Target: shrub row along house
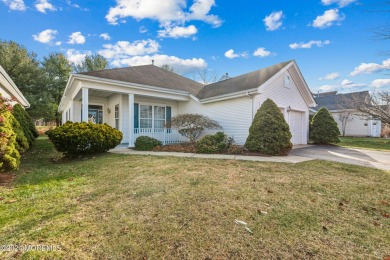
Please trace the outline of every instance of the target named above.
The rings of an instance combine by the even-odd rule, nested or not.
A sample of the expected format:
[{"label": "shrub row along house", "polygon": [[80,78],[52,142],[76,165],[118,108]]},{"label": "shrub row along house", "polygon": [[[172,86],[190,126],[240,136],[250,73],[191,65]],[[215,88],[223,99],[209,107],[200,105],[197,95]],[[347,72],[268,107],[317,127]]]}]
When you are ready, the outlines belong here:
[{"label": "shrub row along house", "polygon": [[15,84],[4,69],[0,65],[0,171],[8,171],[17,169],[20,163],[20,154],[24,153],[33,143],[38,134],[31,118],[25,110],[30,104],[19,90]]},{"label": "shrub row along house", "polygon": [[368,91],[357,92],[342,94],[338,94],[336,91],[314,94],[314,98],[319,108],[323,107],[327,108],[334,118],[338,125],[341,135],[346,136],[361,136],[380,137],[381,131],[381,121],[361,112],[357,111],[355,103],[369,103],[370,95]]},{"label": "shrub row along house", "polygon": [[176,131],[170,128],[170,119],[175,115],[187,113],[195,113],[204,115],[218,122],[228,136],[233,137],[237,144],[243,145],[246,141],[253,118],[261,104],[268,98],[272,99],[281,111],[289,125],[292,136],[292,144],[306,144],[308,140],[309,118],[309,108],[316,105],[312,95],[296,63],[293,59],[292,61],[284,62],[262,69],[214,83],[205,85],[153,65],[138,66],[103,70],[74,74],[70,77],[58,109],[62,114],[63,121],[106,123],[123,132],[124,137],[121,143],[126,143],[132,148],[138,136],[146,135],[158,139],[164,143],[171,143],[183,141],[183,137]]}]

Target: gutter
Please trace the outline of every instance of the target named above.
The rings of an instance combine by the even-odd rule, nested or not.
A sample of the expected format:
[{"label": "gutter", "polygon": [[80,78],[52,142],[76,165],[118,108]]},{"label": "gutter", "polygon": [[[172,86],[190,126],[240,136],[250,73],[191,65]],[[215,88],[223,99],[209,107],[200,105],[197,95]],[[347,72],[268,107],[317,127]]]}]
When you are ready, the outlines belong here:
[{"label": "gutter", "polygon": [[[30,106],[30,104],[24,96],[20,91],[16,85],[13,81],[9,76],[7,72],[6,72],[2,66],[0,66],[0,73],[2,74],[4,78],[16,93],[19,96],[18,99],[20,103],[25,103],[25,105],[22,105],[26,108],[29,108]],[[11,96],[15,96],[16,97],[12,91],[8,89],[9,92],[11,92]],[[21,101],[23,102],[20,102]]]},{"label": "gutter", "polygon": [[257,88],[253,89],[251,89],[237,92],[226,94],[208,98],[202,99],[201,98],[198,102],[202,104],[210,103],[212,102],[221,101],[229,99],[231,99],[239,97],[243,97],[247,96],[249,97],[253,95],[258,93],[257,90]]}]

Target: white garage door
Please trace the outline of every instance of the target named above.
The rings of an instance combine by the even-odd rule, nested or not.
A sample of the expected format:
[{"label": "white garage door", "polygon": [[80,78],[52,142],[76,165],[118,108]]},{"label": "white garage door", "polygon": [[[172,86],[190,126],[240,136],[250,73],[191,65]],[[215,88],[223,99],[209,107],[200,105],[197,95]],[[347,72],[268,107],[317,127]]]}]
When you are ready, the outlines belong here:
[{"label": "white garage door", "polygon": [[291,111],[289,112],[290,120],[289,119],[290,124],[289,125],[292,136],[291,143],[292,141],[293,145],[298,144],[303,144],[303,133],[304,135],[303,127],[303,123],[304,113],[295,111]]}]

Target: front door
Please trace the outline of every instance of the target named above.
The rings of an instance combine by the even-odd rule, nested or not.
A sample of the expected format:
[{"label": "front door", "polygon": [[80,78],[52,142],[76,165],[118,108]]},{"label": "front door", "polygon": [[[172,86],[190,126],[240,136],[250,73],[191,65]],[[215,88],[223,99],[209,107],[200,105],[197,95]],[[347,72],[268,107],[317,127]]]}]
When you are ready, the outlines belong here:
[{"label": "front door", "polygon": [[91,106],[90,104],[88,112],[88,122],[91,123],[98,124],[102,124],[103,122],[103,111],[101,106]]}]

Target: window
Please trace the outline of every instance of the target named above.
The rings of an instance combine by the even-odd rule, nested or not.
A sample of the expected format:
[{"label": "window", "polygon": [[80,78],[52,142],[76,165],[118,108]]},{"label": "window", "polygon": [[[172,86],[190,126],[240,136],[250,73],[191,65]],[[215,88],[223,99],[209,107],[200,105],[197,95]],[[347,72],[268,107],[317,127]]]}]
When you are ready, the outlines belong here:
[{"label": "window", "polygon": [[140,108],[140,128],[153,128],[153,106],[149,105],[141,105]]},{"label": "window", "polygon": [[140,105],[139,117],[140,123],[140,128],[151,128],[160,129],[164,128],[166,116],[166,108],[161,106],[144,105]]},{"label": "window", "polygon": [[290,88],[290,82],[291,78],[290,80],[290,75],[286,74],[284,78],[284,87],[289,88]]},{"label": "window", "polygon": [[115,110],[114,115],[115,113],[114,117],[115,115],[115,127],[118,131],[119,129],[119,104],[117,105],[115,105]]},{"label": "window", "polygon": [[165,107],[154,106],[154,128],[160,128],[158,129],[164,128],[165,120]]}]

